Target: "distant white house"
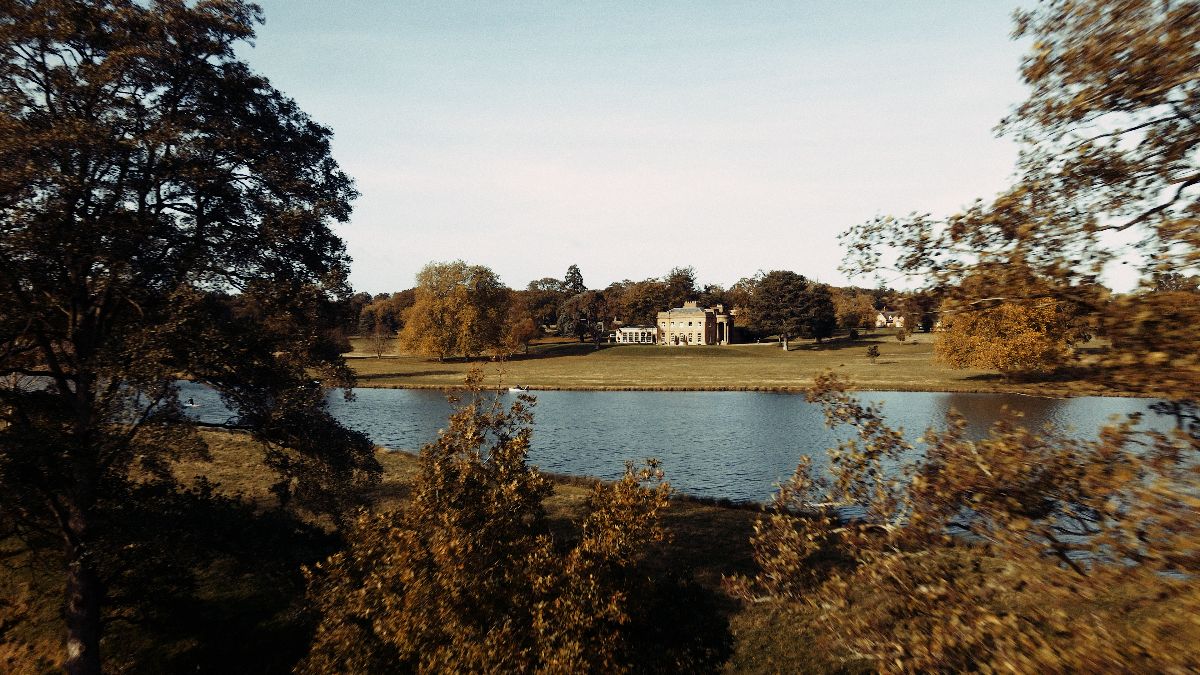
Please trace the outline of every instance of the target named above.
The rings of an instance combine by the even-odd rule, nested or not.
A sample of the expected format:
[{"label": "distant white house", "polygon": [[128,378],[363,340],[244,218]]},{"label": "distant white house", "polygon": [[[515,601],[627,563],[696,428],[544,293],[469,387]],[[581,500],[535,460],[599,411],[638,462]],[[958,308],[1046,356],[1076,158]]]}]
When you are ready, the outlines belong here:
[{"label": "distant white house", "polygon": [[733,318],[723,305],[707,308],[701,308],[696,301],[687,301],[683,307],[662,311],[657,313],[659,344],[674,346],[703,345],[726,345],[730,343]]},{"label": "distant white house", "polygon": [[875,328],[904,328],[905,325],[904,316],[898,312],[884,309],[879,311],[876,318],[875,323]]},{"label": "distant white house", "polygon": [[654,326],[622,326],[615,331],[614,336],[615,342],[619,344],[656,344],[657,330]]}]

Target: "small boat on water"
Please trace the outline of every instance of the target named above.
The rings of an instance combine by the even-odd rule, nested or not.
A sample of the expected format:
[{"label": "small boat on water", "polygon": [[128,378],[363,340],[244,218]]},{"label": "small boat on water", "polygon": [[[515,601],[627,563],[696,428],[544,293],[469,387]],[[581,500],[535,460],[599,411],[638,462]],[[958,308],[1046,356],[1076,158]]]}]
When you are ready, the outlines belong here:
[{"label": "small boat on water", "polygon": [[525,392],[529,391],[529,388],[524,386],[519,385],[515,385],[509,388],[509,392]]}]

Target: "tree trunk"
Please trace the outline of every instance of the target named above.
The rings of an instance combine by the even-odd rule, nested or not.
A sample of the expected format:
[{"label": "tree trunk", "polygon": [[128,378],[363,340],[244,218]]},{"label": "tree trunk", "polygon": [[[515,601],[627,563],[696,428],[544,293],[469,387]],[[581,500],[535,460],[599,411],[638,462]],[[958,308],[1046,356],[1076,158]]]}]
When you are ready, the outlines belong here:
[{"label": "tree trunk", "polygon": [[781,336],[782,348],[784,351],[788,351],[788,336],[785,334]]},{"label": "tree trunk", "polygon": [[[67,658],[64,670],[70,675],[98,675],[101,671],[100,645],[102,586],[93,561],[86,545],[70,542],[67,546],[67,562],[65,612],[65,621],[67,629]],[[75,516],[72,521],[82,520],[81,516]]]}]

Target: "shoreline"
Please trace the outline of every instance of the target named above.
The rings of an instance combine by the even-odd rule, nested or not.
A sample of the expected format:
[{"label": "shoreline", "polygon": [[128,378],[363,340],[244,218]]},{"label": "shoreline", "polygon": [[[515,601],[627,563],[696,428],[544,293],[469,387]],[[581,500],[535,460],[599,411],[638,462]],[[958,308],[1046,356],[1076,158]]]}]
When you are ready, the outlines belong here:
[{"label": "shoreline", "polygon": [[[1153,399],[1160,397],[1149,394],[1100,388],[1090,390],[1044,387],[958,387],[884,386],[863,385],[850,387],[849,392],[892,392],[1019,395],[1039,398],[1060,399],[1088,397],[1136,398]],[[689,386],[687,385],[527,385],[527,392],[535,394],[540,391],[649,392],[738,392],[802,394],[807,390],[808,386],[736,385]],[[417,390],[462,391],[467,388],[463,385],[416,383],[387,383],[371,384],[369,380],[356,382],[355,388],[372,389],[400,389]]]},{"label": "shoreline", "polygon": [[[1098,396],[1129,398],[1157,398],[1141,389],[1130,390],[1090,369],[1085,359],[1066,372],[1005,380],[1000,372],[987,370],[954,368],[935,358],[935,337],[896,342],[881,333],[856,340],[800,344],[785,352],[774,345],[758,344],[674,349],[645,345],[608,345],[598,349],[582,343],[550,343],[534,346],[529,353],[498,360],[483,358],[436,360],[427,356],[395,352],[382,356],[368,356],[359,348],[345,357],[361,388],[460,390],[470,370],[483,370],[486,384],[492,387],[520,384],[537,391],[647,391],[680,392],[728,391],[803,394],[819,373],[834,372],[845,378],[852,391],[880,391],[1018,395],[1055,398]],[[873,359],[867,352],[872,344],[880,349]]]}]

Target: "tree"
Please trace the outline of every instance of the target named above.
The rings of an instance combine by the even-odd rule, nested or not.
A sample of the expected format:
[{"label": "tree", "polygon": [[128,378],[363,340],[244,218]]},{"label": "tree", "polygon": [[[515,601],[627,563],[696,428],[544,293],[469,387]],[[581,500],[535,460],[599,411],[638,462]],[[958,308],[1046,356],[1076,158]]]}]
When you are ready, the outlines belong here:
[{"label": "tree", "polygon": [[469,304],[469,312],[464,318],[463,332],[460,337],[460,349],[467,354],[473,356],[501,346],[511,292],[493,271],[483,266],[471,266],[468,271],[467,281]]},{"label": "tree", "polygon": [[360,320],[363,309],[372,302],[372,297],[369,293],[363,292],[357,292],[344,301],[344,318],[343,329],[349,335],[359,334],[360,335],[364,332],[361,327]]},{"label": "tree", "polygon": [[828,287],[820,284],[811,284],[804,276],[788,271],[775,270],[761,276],[755,285],[750,300],[750,312],[760,330],[777,333],[784,349],[788,348],[789,337],[798,336],[819,339],[830,336],[836,323],[836,314]]},{"label": "tree", "polygon": [[[330,155],[330,132],[236,58],[237,43],[251,39],[261,10],[240,0],[215,0],[194,6],[179,2],[4,0],[0,3],[0,280],[0,372],[32,378],[0,388],[0,521],[30,535],[30,546],[49,537],[60,543],[65,581],[66,669],[72,673],[99,673],[106,582],[129,560],[105,550],[122,539],[121,520],[113,515],[173,486],[169,463],[183,454],[204,457],[204,445],[176,398],[180,376],[214,386],[265,448],[264,463],[280,477],[274,492],[285,505],[332,515],[335,523],[380,471],[368,439],[339,426],[326,411],[326,388],[354,382],[322,319],[323,303],[347,298],[347,258],[329,223],[348,220],[355,191]],[[234,290],[255,308],[255,319],[233,312],[225,292]]]},{"label": "tree", "polygon": [[[1018,16],[1017,35],[1033,38],[1036,49],[1023,61],[1022,74],[1032,93],[1000,127],[1023,144],[1014,185],[990,202],[979,201],[961,213],[940,219],[924,215],[905,218],[882,217],[855,227],[848,234],[847,273],[876,271],[882,249],[896,250],[899,270],[918,278],[928,289],[950,291],[950,299],[966,303],[1049,298],[1074,304],[1095,318],[1123,307],[1105,303],[1096,285],[1107,264],[1128,253],[1140,255],[1139,271],[1149,287],[1155,274],[1194,272],[1200,249],[1200,233],[1195,226],[1200,188],[1200,67],[1200,6],[1193,0],[1166,3],[1155,0],[1049,0]],[[1115,386],[1171,396],[1192,397],[1200,383],[1200,363],[1184,360],[1166,372],[1145,361],[1145,353],[1112,350],[1103,373]],[[999,295],[970,297],[956,290],[969,275],[1010,278],[1008,285],[993,284]],[[1007,271],[1013,265],[1032,270],[1036,284],[1023,285]],[[1196,351],[1198,339],[1194,332],[1174,352]],[[1114,245],[1113,233],[1135,244],[1125,248]],[[1104,321],[1119,324],[1118,316]]]},{"label": "tree", "polygon": [[394,334],[390,332],[382,326],[377,326],[367,339],[369,349],[377,358],[381,358],[389,349],[392,345],[394,338]]},{"label": "tree", "polygon": [[873,298],[869,293],[861,292],[856,289],[834,289],[832,295],[838,324],[845,329],[873,328],[876,311],[873,305]]},{"label": "tree", "polygon": [[558,306],[564,298],[564,293],[561,280],[547,277],[529,282],[526,291],[526,301],[535,320],[540,325],[547,325],[554,324],[557,319]]},{"label": "tree", "polygon": [[1022,429],[1014,418],[1000,420],[984,438],[975,439],[956,416],[945,430],[926,432],[920,453],[884,420],[880,407],[862,405],[846,393],[847,382],[822,374],[806,397],[821,404],[831,425],[847,425],[856,434],[829,451],[829,481],[818,480],[809,457],[802,458],[793,477],[778,491],[769,515],[756,522],[752,543],[760,570],[752,579],[731,579],[729,586],[740,597],[806,617],[810,638],[845,669],[905,672],[1187,672],[1200,667],[1200,655],[1191,647],[1200,630],[1193,620],[1200,601],[1193,577],[1200,569],[1195,553],[1200,537],[1193,504],[1198,485],[1194,464],[1200,433],[1169,435],[1138,430],[1134,420],[1112,425],[1094,441],[1072,439],[1050,429]]},{"label": "tree", "polygon": [[900,301],[900,309],[905,321],[905,328],[911,331],[918,330],[927,333],[931,332],[937,323],[939,302],[937,297],[932,293],[925,291],[918,291],[907,295]]},{"label": "tree", "polygon": [[869,359],[872,364],[875,363],[880,354],[880,350],[878,345],[870,345],[866,351],[866,355]]},{"label": "tree", "polygon": [[608,314],[608,306],[604,293],[597,291],[585,291],[565,300],[561,306],[558,323],[560,333],[574,335],[583,343],[590,337],[594,339],[597,350],[606,329],[605,318]]},{"label": "tree", "polygon": [[620,310],[621,318],[628,324],[652,326],[656,324],[657,313],[669,308],[665,284],[657,279],[649,279],[630,284],[622,295]]},{"label": "tree", "polygon": [[831,337],[837,322],[836,313],[829,287],[823,284],[813,284],[805,291],[803,304],[800,310],[801,329],[800,336],[808,338],[813,338],[819,343],[822,339]]},{"label": "tree", "polygon": [[541,335],[542,331],[533,318],[528,306],[522,296],[514,294],[514,298],[510,302],[505,320],[502,342],[509,355],[515,353],[518,348],[522,348],[528,353],[530,341]]},{"label": "tree", "polygon": [[1067,362],[1074,344],[1086,336],[1077,326],[1067,305],[1048,299],[1039,301],[1005,302],[987,309],[955,312],[952,305],[943,322],[943,330],[934,346],[936,358],[956,368],[973,368],[999,370],[1007,379],[1013,372],[1038,372],[1051,370]]},{"label": "tree", "polygon": [[580,269],[576,264],[571,264],[568,269],[562,284],[562,291],[568,297],[574,296],[587,290]]},{"label": "tree", "polygon": [[761,271],[754,276],[741,278],[727,291],[726,296],[732,308],[736,313],[739,327],[743,330],[755,333],[763,333],[758,317],[754,313],[755,297],[759,282],[764,277]]},{"label": "tree", "polygon": [[1176,272],[1156,273],[1152,274],[1152,281],[1154,290],[1158,292],[1171,292],[1182,291],[1195,293],[1200,292],[1200,275],[1194,275],[1186,276]]},{"label": "tree", "polygon": [[437,357],[440,361],[453,354],[476,355],[487,349],[500,347],[505,315],[507,311],[509,292],[489,268],[458,261],[443,263],[428,263],[417,275],[414,303],[405,313],[404,327],[400,334],[401,348],[418,353]]},{"label": "tree", "polygon": [[767,273],[758,280],[751,301],[751,311],[760,329],[778,334],[784,351],[788,350],[788,340],[790,336],[797,335],[802,331],[802,322],[799,310],[804,300],[804,293],[808,286],[808,279],[791,271],[776,270]]},{"label": "tree", "polygon": [[692,266],[676,267],[670,270],[663,280],[666,286],[666,295],[667,307],[661,308],[664,310],[683,306],[686,301],[696,299],[699,294],[696,286],[695,271]]},{"label": "tree", "polygon": [[[884,429],[871,409],[847,407],[837,395],[831,419],[853,421],[861,436],[835,480],[838,488],[867,486],[876,499],[856,488],[870,521],[836,533],[827,520],[779,518],[771,534],[760,540],[765,581],[786,579],[774,588],[795,599],[801,587],[836,634],[862,636],[841,646],[864,656],[868,668],[941,671],[987,670],[1167,672],[1200,669],[1194,648],[1196,629],[1173,618],[1193,615],[1200,600],[1190,580],[1198,571],[1194,496],[1200,488],[1193,465],[1200,445],[1194,413],[1200,394],[1200,339],[1190,326],[1197,312],[1194,294],[1171,290],[1110,298],[1098,282],[1107,263],[1132,253],[1139,255],[1143,289],[1156,286],[1155,275],[1193,272],[1200,255],[1200,202],[1200,3],[1150,0],[1048,0],[1018,16],[1017,34],[1034,40],[1021,72],[1032,94],[1001,127],[1024,144],[1016,180],[1005,193],[949,217],[883,217],[848,232],[848,273],[878,269],[885,249],[896,255],[898,269],[920,279],[928,290],[945,293],[950,309],[990,321],[1013,311],[1046,313],[1035,322],[1051,323],[1064,313],[1106,326],[1114,345],[1092,368],[1100,382],[1170,400],[1156,405],[1177,417],[1176,434],[1140,433],[1132,420],[1104,429],[1097,441],[1085,443],[1003,422],[981,441],[967,439],[962,421],[926,435],[923,464],[889,476],[880,464],[905,452],[899,435]],[[850,552],[852,563],[828,576],[787,574],[819,553],[823,561]],[[798,472],[793,496],[813,484]],[[969,556],[953,549],[971,539]],[[855,617],[841,609],[872,607]],[[969,537],[946,536],[951,526]]]},{"label": "tree", "polygon": [[415,289],[408,289],[390,294],[381,293],[359,310],[358,330],[360,334],[369,335],[378,327],[396,334],[403,328],[405,311],[414,304],[416,295]]},{"label": "tree", "polygon": [[523,395],[508,409],[479,393],[477,372],[469,382],[472,397],[455,409],[445,432],[421,450],[419,471],[409,503],[398,513],[362,513],[348,539],[348,547],[308,573],[311,601],[320,618],[311,651],[300,672],[619,672],[630,668],[621,649],[628,637],[627,623],[647,574],[634,574],[650,543],[664,538],[658,514],[668,506],[670,490],[654,462],[637,471],[630,464],[620,481],[597,484],[587,501],[588,510],[577,542],[565,543],[553,534],[543,503],[553,490],[550,481],[527,462],[531,433],[533,398]]},{"label": "tree", "polygon": [[713,284],[707,284],[698,292],[698,304],[702,307],[713,307],[721,305],[729,309],[731,304],[725,290],[721,285]]}]

